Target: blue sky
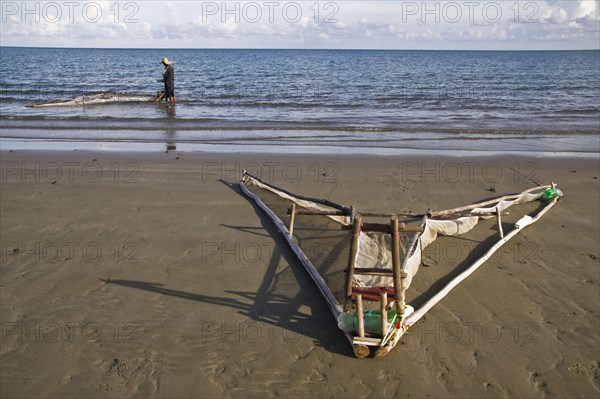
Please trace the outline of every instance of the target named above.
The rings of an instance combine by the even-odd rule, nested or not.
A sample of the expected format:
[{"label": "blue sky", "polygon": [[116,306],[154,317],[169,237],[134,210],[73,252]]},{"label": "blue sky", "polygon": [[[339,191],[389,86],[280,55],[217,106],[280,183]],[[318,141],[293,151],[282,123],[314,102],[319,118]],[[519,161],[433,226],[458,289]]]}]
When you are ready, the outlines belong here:
[{"label": "blue sky", "polygon": [[508,0],[484,1],[469,0],[461,1],[301,1],[82,1],[72,0],[40,1],[1,1],[0,6],[0,44],[4,46],[184,48],[317,48],[497,50],[512,49],[600,49],[599,0],[536,0],[530,1]]}]

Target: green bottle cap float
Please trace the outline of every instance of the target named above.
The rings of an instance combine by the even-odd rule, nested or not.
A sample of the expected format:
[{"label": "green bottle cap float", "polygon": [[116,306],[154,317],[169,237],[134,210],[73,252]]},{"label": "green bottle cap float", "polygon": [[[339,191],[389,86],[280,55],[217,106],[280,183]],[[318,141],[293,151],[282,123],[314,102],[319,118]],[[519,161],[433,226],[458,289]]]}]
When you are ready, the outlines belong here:
[{"label": "green bottle cap float", "polygon": [[558,197],[562,196],[563,195],[561,191],[559,189],[555,188],[547,188],[542,194],[541,198],[546,201],[551,201]]}]

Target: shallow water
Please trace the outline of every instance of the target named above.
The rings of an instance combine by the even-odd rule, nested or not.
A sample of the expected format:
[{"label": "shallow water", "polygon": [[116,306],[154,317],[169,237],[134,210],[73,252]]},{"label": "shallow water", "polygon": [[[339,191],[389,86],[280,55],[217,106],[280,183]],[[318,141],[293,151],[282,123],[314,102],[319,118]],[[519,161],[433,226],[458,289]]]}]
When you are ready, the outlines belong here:
[{"label": "shallow water", "polygon": [[[464,150],[600,152],[600,83],[597,72],[600,68],[600,51],[500,51],[348,51],[316,50],[244,50],[48,49],[2,47],[2,56],[16,61],[0,64],[0,119],[3,139],[35,141],[41,145],[46,142],[129,142],[213,144],[265,145]],[[156,82],[162,71],[159,61],[164,54],[175,61],[177,104],[137,102],[124,102],[81,107],[55,108],[28,108],[27,104],[69,99],[85,94],[104,92],[121,92],[125,95],[152,95],[163,86]]]}]

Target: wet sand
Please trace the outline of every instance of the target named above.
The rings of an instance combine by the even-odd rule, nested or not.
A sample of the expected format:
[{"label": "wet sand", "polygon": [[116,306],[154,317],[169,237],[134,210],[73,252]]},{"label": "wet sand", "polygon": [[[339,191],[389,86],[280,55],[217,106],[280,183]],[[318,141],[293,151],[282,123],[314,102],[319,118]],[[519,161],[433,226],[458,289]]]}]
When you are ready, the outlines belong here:
[{"label": "wet sand", "polygon": [[[600,275],[600,163],[594,158],[469,157],[256,155],[201,153],[127,154],[119,153],[6,151],[2,152],[0,304],[1,325],[0,378],[2,397],[502,397],[597,397],[600,393]],[[385,359],[356,359],[313,284],[265,216],[235,187],[244,168],[290,191],[328,199],[366,211],[446,209],[556,181],[566,197],[538,223],[526,229],[422,319]],[[446,247],[432,248],[421,272],[425,282],[454,256]],[[416,284],[409,300],[426,288]]]}]

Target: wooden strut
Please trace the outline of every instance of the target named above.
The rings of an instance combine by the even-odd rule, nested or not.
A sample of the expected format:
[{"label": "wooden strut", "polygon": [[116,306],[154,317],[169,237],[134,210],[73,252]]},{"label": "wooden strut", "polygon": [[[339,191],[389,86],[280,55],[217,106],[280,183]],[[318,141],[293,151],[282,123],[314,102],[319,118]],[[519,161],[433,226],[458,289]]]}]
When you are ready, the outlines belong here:
[{"label": "wooden strut", "polygon": [[501,212],[499,208],[500,207],[496,207],[496,213],[498,229],[500,238],[504,238],[504,234],[502,226],[501,216]]},{"label": "wooden strut", "polygon": [[414,214],[410,213],[405,213],[373,212],[361,212],[362,216],[365,217],[372,217],[389,218],[395,216],[399,216],[411,218],[417,218],[421,216],[421,215]]},{"label": "wooden strut", "polygon": [[381,333],[382,339],[384,338],[388,328],[387,313],[387,304],[388,306],[387,297],[387,291],[382,291],[384,292],[381,292],[380,300],[380,304],[381,326]]},{"label": "wooden strut", "polygon": [[397,216],[393,216],[391,219],[392,243],[392,262],[393,274],[394,296],[396,312],[400,315],[404,314],[405,291],[403,281],[401,274],[401,259],[400,236],[399,230],[405,227],[404,224],[399,224]]},{"label": "wooden strut", "polygon": [[[296,214],[299,215],[320,216],[348,216],[348,214],[341,211],[316,211],[300,210],[296,210]],[[289,208],[288,207],[287,214],[291,214],[293,209]]]},{"label": "wooden strut", "polygon": [[295,219],[296,211],[296,205],[294,202],[292,205],[291,211],[290,224],[289,233],[290,237],[293,237],[293,232]]},{"label": "wooden strut", "polygon": [[365,336],[364,321],[364,310],[363,306],[362,295],[357,293],[356,298],[356,302],[357,308],[356,312],[357,318],[357,329],[358,335],[360,338],[364,338]]},{"label": "wooden strut", "polygon": [[355,268],[353,273],[357,275],[369,275],[384,276],[391,277],[393,274],[393,270],[381,268]]},{"label": "wooden strut", "polygon": [[354,219],[353,224],[351,244],[348,260],[346,273],[345,292],[345,311],[349,311],[351,307],[352,298],[352,293],[353,277],[354,273],[356,256],[358,251],[358,241],[361,229],[362,220],[362,216],[357,214]]},{"label": "wooden strut", "polygon": [[[422,235],[428,219],[431,214],[431,209],[428,209],[426,213],[422,217],[420,225],[422,230],[413,236],[404,256],[401,263],[401,284],[404,289],[404,280],[407,276],[406,271],[409,257],[413,255],[415,249],[420,243],[419,239]],[[399,341],[404,334],[406,326],[405,326],[393,334],[391,338],[386,345],[378,348],[375,355],[376,358],[380,358],[386,356]],[[402,291],[401,296],[401,301],[405,304],[405,291]],[[405,312],[405,305],[403,305],[401,310]]]},{"label": "wooden strut", "polygon": [[[390,224],[376,223],[364,223],[361,231],[368,232],[372,232],[391,233],[391,229]],[[413,226],[407,226],[403,223],[401,223],[400,231],[408,233],[415,232],[421,232],[423,227]],[[350,226],[342,226],[341,229],[350,229]]]}]

